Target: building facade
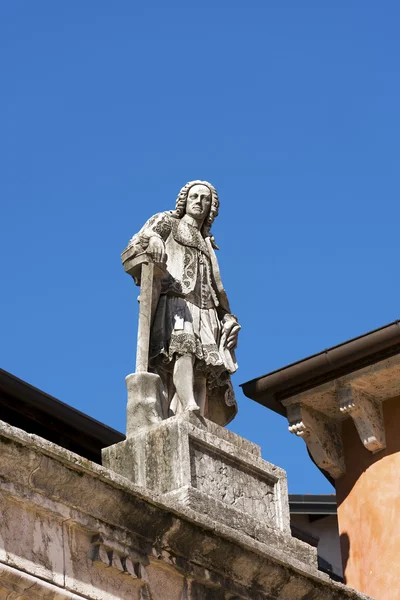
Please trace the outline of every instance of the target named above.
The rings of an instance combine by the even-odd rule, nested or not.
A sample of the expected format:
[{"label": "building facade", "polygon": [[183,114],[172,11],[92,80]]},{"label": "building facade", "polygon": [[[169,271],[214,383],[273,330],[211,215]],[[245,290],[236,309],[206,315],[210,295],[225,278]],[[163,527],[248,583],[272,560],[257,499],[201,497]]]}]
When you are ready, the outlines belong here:
[{"label": "building facade", "polygon": [[400,596],[399,546],[400,532],[400,493],[398,484],[400,469],[400,438],[398,434],[398,425],[400,421],[400,322],[396,321],[378,329],[244,384],[242,389],[246,395],[288,419],[290,432],[305,440],[311,459],[335,486],[338,505],[338,520],[344,578],[347,584],[379,600],[397,600]]},{"label": "building facade", "polygon": [[100,451],[108,453],[107,464],[117,455],[116,447],[125,443],[124,437],[1,371],[0,384],[0,411],[14,423],[0,422],[0,504],[3,517],[0,524],[0,599],[89,600],[245,600],[322,600],[367,598],[318,570],[316,547],[291,535],[285,472],[262,460],[257,446],[217,425],[193,415],[169,418],[151,432],[151,438],[130,442],[133,469],[129,478],[100,463]]}]

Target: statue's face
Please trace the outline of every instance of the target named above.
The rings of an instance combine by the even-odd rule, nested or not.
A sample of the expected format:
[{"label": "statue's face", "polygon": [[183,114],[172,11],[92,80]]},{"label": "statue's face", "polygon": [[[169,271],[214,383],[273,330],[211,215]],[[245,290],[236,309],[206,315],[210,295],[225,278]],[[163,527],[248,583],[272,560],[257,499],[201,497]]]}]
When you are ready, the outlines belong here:
[{"label": "statue's face", "polygon": [[197,220],[204,220],[209,213],[211,205],[211,191],[206,185],[196,184],[189,189],[186,205],[186,214]]}]

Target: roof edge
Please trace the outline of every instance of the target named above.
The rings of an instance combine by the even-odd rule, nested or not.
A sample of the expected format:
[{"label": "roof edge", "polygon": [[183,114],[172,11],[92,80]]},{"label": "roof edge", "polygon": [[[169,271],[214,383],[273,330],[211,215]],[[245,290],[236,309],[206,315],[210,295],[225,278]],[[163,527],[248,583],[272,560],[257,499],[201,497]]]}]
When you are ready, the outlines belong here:
[{"label": "roof edge", "polygon": [[70,425],[83,433],[101,441],[105,445],[111,445],[119,442],[125,439],[124,435],[116,430],[100,422],[86,414],[57,399],[2,369],[0,369],[0,389],[9,395],[23,401],[28,405],[31,405],[44,413],[65,421]]},{"label": "roof edge", "polygon": [[281,400],[288,398],[349,373],[384,359],[400,352],[400,321],[397,320],[389,324],[335,346],[262,376],[241,384],[244,394],[251,399],[284,416],[286,415],[286,410],[281,403]]}]

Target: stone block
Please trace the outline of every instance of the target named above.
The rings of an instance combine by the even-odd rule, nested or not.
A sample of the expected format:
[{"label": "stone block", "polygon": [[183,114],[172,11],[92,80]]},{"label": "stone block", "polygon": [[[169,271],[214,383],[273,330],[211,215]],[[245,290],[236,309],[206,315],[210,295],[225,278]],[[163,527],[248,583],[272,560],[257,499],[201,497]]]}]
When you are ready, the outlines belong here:
[{"label": "stone block", "polygon": [[63,557],[59,550],[62,545],[62,522],[47,512],[44,505],[41,511],[22,498],[16,501],[0,490],[1,521],[0,526],[0,563],[6,563],[12,567],[30,572],[40,578],[58,585],[63,584]]},{"label": "stone block", "polygon": [[122,552],[111,546],[101,538],[95,539],[85,530],[72,523],[66,523],[64,551],[65,561],[65,587],[72,592],[91,599],[100,600],[140,600],[140,591],[145,584],[131,564],[132,560],[128,551]]},{"label": "stone block", "polygon": [[263,530],[272,530],[290,535],[289,511],[286,476],[285,472],[262,459],[259,447],[231,432],[193,413],[189,412],[166,420],[149,430],[103,450],[103,464],[141,486],[203,514],[213,514],[219,522],[244,531],[257,539],[264,539]]},{"label": "stone block", "polygon": [[127,437],[129,437],[139,430],[146,430],[162,421],[163,417],[161,402],[161,380],[158,374],[143,372],[131,374],[126,377],[126,381],[128,393],[127,414]]},{"label": "stone block", "polygon": [[200,584],[197,582],[191,582],[189,585],[189,590],[188,596],[190,600],[225,600],[226,596],[223,589],[219,589],[214,587],[207,586]]},{"label": "stone block", "polygon": [[182,600],[184,592],[185,580],[183,576],[174,569],[164,567],[161,562],[151,561],[147,568],[148,582],[148,588],[151,594],[151,600]]}]

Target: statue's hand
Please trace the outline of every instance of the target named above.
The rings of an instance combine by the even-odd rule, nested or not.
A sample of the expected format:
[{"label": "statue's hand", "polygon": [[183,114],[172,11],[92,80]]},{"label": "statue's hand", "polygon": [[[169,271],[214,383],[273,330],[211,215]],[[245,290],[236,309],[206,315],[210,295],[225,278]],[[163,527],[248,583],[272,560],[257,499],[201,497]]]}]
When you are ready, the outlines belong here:
[{"label": "statue's hand", "polygon": [[234,349],[237,347],[238,339],[238,335],[241,328],[236,319],[233,315],[225,315],[223,320],[222,339],[223,346],[229,349]]},{"label": "statue's hand", "polygon": [[165,262],[166,258],[164,241],[160,238],[155,236],[150,237],[147,249],[147,252],[155,262]]}]

